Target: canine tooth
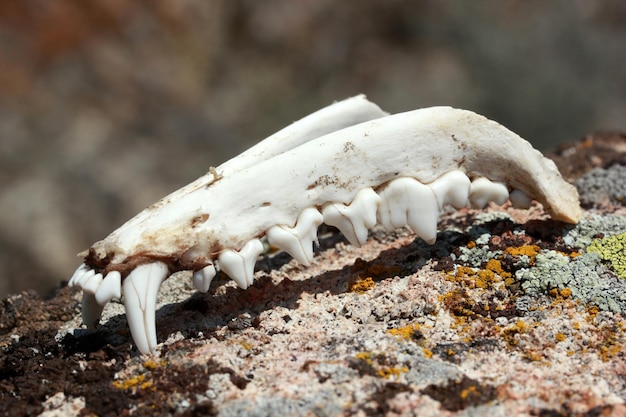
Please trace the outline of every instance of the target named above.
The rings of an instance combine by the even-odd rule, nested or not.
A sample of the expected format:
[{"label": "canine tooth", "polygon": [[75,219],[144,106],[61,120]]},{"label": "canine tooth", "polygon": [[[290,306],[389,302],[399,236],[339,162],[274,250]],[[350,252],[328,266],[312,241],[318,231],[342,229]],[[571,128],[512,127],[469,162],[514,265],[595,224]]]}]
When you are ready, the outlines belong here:
[{"label": "canine tooth", "polygon": [[385,185],[379,192],[381,203],[378,213],[379,221],[387,230],[391,230],[408,225],[417,235],[430,244],[435,243],[437,231],[436,229],[439,212],[437,200],[431,188],[412,178],[398,178]]},{"label": "canine tooth", "polygon": [[111,271],[105,277],[95,293],[95,298],[98,303],[103,306],[113,298],[121,298],[121,276],[120,272],[116,271]]},{"label": "canine tooth", "polygon": [[313,258],[313,243],[317,241],[317,229],[323,221],[323,216],[316,208],[306,208],[298,217],[296,224],[293,228],[285,226],[274,226],[269,229],[266,234],[269,243],[273,246],[288,253],[294,258],[304,265],[309,266]]},{"label": "canine tooth", "polygon": [[514,207],[520,209],[526,209],[530,207],[532,203],[532,199],[527,196],[526,194],[519,190],[515,189],[509,195],[509,199]]},{"label": "canine tooth", "polygon": [[473,208],[484,208],[487,204],[492,201],[499,205],[501,205],[505,203],[509,197],[508,189],[503,183],[497,182],[493,182],[487,178],[481,177],[472,181],[470,189],[469,200]]},{"label": "canine tooth", "polygon": [[77,285],[77,281],[81,276],[91,269],[85,264],[81,264],[76,270],[73,275],[71,279],[69,281],[67,285],[71,287]]},{"label": "canine tooth", "polygon": [[161,284],[167,277],[168,273],[167,265],[161,262],[154,262],[148,264],[138,265],[124,280],[122,286],[122,290],[127,319],[133,339],[138,348],[141,353],[148,353],[153,352],[157,345],[155,321],[156,298]]},{"label": "canine tooth", "polygon": [[327,205],[322,209],[323,222],[327,224],[338,228],[340,231],[352,245],[359,247],[366,242],[368,234],[368,229],[372,228],[376,223],[377,219],[376,214],[380,200],[380,196],[371,188],[367,187],[358,192],[353,200],[348,206],[340,203]]},{"label": "canine tooth", "polygon": [[461,208],[468,205],[468,200],[471,182],[467,176],[461,170],[453,170],[443,175],[429,185],[435,196],[440,210],[441,212],[446,205],[450,205],[457,209]]},{"label": "canine tooth", "polygon": [[196,289],[200,291],[205,293],[209,290],[211,283],[217,272],[215,267],[212,263],[201,270],[195,271],[193,273],[193,282]]},{"label": "canine tooth", "polygon": [[88,279],[83,281],[82,286],[83,291],[87,292],[91,294],[95,294],[103,279],[102,274],[98,273],[93,275]]},{"label": "canine tooth", "polygon": [[263,243],[258,239],[252,239],[244,245],[240,251],[228,250],[223,251],[219,256],[219,263],[221,270],[233,279],[241,289],[245,289],[253,284],[254,274],[254,268],[257,258],[263,251]]},{"label": "canine tooth", "polygon": [[82,298],[82,319],[84,324],[90,329],[94,329],[97,325],[100,319],[102,313],[103,307],[96,300],[94,295],[86,291],[83,291]]}]

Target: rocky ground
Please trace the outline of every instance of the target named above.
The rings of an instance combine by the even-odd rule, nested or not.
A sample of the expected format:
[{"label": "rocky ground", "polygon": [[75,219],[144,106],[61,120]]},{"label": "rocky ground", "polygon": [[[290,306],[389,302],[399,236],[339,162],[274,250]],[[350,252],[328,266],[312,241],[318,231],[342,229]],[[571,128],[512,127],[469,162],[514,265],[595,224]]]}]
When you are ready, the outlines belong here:
[{"label": "rocky ground", "polygon": [[121,303],[108,304],[99,330],[90,333],[81,327],[79,291],[63,286],[46,300],[31,291],[9,296],[0,303],[0,415],[54,415],[316,416],[433,415],[456,416],[616,416],[626,414],[626,319],[626,267],[624,263],[626,242],[626,137],[618,134],[598,134],[561,148],[553,157],[566,177],[576,182],[586,214],[578,226],[569,226],[550,220],[537,205],[526,211],[504,206],[481,211],[465,209],[441,216],[437,244],[429,246],[406,230],[390,233],[375,229],[364,248],[353,248],[331,229],[322,231],[315,262],[307,269],[284,254],[269,254],[259,262],[254,286],[243,292],[227,279],[216,279],[207,295],[194,292],[188,275],[181,273],[167,280],[161,290],[157,314],[159,349],[155,356],[140,355],[133,346]]}]

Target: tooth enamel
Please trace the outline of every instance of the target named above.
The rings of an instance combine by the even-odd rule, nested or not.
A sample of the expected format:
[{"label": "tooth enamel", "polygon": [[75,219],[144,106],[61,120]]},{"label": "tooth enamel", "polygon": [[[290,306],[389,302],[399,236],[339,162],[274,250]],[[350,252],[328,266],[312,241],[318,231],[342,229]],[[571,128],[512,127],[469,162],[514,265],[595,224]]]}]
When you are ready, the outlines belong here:
[{"label": "tooth enamel", "polygon": [[78,286],[82,288],[85,283],[93,276],[96,274],[94,270],[89,269],[76,277],[74,281],[74,286]]},{"label": "tooth enamel", "polygon": [[436,197],[440,212],[446,205],[450,205],[457,209],[467,206],[471,183],[468,177],[461,170],[453,170],[443,175],[429,185]]},{"label": "tooth enamel", "polygon": [[167,265],[161,262],[156,262],[152,263],[140,265],[133,270],[124,280],[122,286],[122,290],[127,319],[133,339],[138,348],[141,353],[149,353],[154,351],[157,345],[155,319],[156,298],[161,284],[166,278],[168,273]]},{"label": "tooth enamel", "polygon": [[241,289],[245,289],[253,284],[254,274],[254,268],[257,258],[263,251],[263,243],[258,239],[252,239],[245,244],[240,251],[228,250],[223,251],[218,257],[221,270],[233,279]]},{"label": "tooth enamel", "polygon": [[274,226],[269,229],[266,234],[268,242],[273,246],[288,253],[294,258],[304,265],[309,266],[313,258],[313,242],[317,242],[317,229],[323,221],[323,216],[316,208],[306,208],[298,217],[295,227],[279,226]]},{"label": "tooth enamel", "polygon": [[372,228],[376,223],[377,219],[376,215],[380,201],[380,196],[373,189],[368,187],[358,192],[352,202],[347,206],[343,204],[330,204],[325,206],[322,211],[323,222],[327,224],[338,228],[340,231],[352,245],[359,247],[366,242],[368,234],[368,229]]},{"label": "tooth enamel", "polygon": [[88,292],[83,291],[82,298],[82,315],[83,323],[90,329],[94,329],[97,325],[100,319],[102,313],[103,307],[99,304],[97,302],[94,295]]},{"label": "tooth enamel", "polygon": [[501,205],[505,203],[509,197],[508,189],[505,185],[499,182],[493,182],[483,176],[472,181],[470,189],[469,200],[472,207],[482,209],[491,201],[495,202],[497,205]]},{"label": "tooth enamel", "polygon": [[95,294],[103,279],[102,274],[98,273],[83,281],[81,286],[83,290],[83,291],[87,292],[91,294]]},{"label": "tooth enamel", "polygon": [[77,280],[85,273],[91,269],[85,264],[81,264],[74,273],[71,279],[69,281],[67,285],[71,287],[77,285]]},{"label": "tooth enamel", "polygon": [[520,209],[528,209],[532,203],[532,199],[526,195],[526,194],[519,190],[515,189],[509,195],[509,199],[514,207]]},{"label": "tooth enamel", "polygon": [[95,298],[98,303],[103,306],[113,298],[121,298],[121,276],[120,272],[116,271],[112,271],[107,274],[100,285],[95,293]]},{"label": "tooth enamel", "polygon": [[193,276],[193,282],[196,289],[200,291],[205,293],[209,290],[211,283],[217,272],[215,266],[211,264],[198,271],[194,271]]},{"label": "tooth enamel", "polygon": [[412,178],[398,178],[385,185],[379,192],[381,202],[378,213],[379,222],[385,229],[390,230],[407,225],[420,237],[429,244],[435,243],[437,230],[436,230],[439,213],[437,200],[431,188]]}]

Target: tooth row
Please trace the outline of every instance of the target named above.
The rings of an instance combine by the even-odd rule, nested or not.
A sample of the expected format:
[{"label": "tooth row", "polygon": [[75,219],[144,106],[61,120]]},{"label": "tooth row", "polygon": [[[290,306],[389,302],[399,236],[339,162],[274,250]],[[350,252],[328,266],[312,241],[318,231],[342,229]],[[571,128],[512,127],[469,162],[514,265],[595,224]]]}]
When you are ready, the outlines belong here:
[{"label": "tooth row", "polygon": [[[299,216],[294,226],[276,225],[267,230],[266,237],[271,245],[288,253],[304,265],[310,265],[313,259],[313,246],[317,241],[317,229],[322,222],[338,228],[352,245],[361,246],[366,242],[369,230],[378,223],[389,230],[408,225],[420,237],[432,245],[436,238],[436,227],[439,214],[447,204],[459,208],[469,205],[482,209],[490,200],[502,205],[509,198],[515,207],[524,208],[530,205],[531,199],[519,190],[514,190],[509,194],[507,187],[503,184],[481,177],[471,181],[462,171],[451,171],[427,185],[408,177],[398,178],[380,187],[377,192],[370,188],[361,189],[350,204],[330,203],[322,207],[321,213],[315,208],[305,209]],[[99,320],[104,305],[112,299],[123,297],[128,321],[132,336],[140,352],[145,353],[154,352],[157,345],[155,321],[156,298],[161,284],[169,276],[168,266],[160,261],[137,266],[122,282],[121,275],[118,271],[109,272],[105,277],[83,264],[76,271],[69,282],[69,286],[80,286],[83,290],[82,309],[83,321],[89,327],[95,327]],[[249,241],[239,251],[227,249],[222,252],[216,261],[193,273],[193,284],[199,291],[207,292],[217,271],[221,270],[233,279],[243,290],[253,284],[255,262],[264,249],[260,239],[256,238]]]}]

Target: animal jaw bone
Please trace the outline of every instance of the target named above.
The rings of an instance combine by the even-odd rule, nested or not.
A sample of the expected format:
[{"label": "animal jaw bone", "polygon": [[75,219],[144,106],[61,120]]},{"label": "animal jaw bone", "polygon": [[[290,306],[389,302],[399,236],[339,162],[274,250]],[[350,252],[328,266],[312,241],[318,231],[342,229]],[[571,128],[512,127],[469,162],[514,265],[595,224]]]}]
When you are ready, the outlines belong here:
[{"label": "animal jaw bone", "polygon": [[[321,110],[292,125],[143,211],[103,240],[94,244],[69,283],[84,289],[83,317],[86,324],[93,325],[99,318],[102,305],[122,293],[133,337],[141,353],[155,352],[154,308],[158,287],[169,274],[179,270],[193,270],[195,286],[206,292],[217,270],[226,272],[244,289],[252,284],[253,266],[262,249],[259,238],[263,236],[305,264],[311,262],[317,226],[323,221],[338,227],[352,244],[364,244],[369,229],[377,222],[390,229],[408,225],[427,242],[434,243],[438,215],[445,205],[482,207],[489,201],[503,202],[510,197],[514,205],[527,206],[531,198],[541,203],[555,219],[575,224],[582,214],[575,188],[563,180],[553,162],[546,159],[526,141],[497,123],[469,111],[443,107],[427,108],[389,116],[360,96]],[[106,290],[99,290],[106,281]]]}]

